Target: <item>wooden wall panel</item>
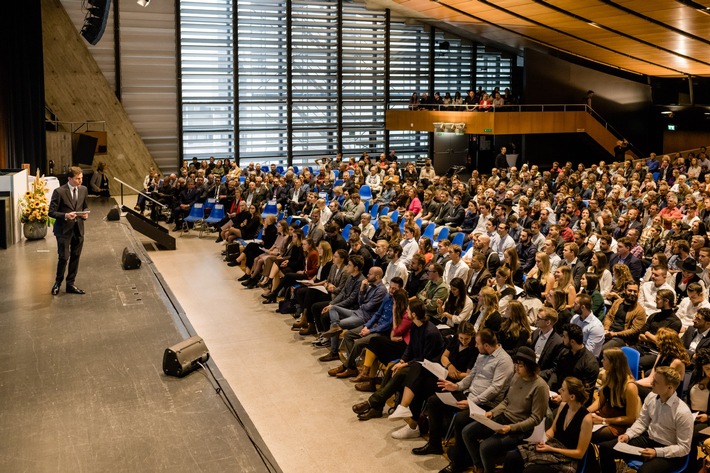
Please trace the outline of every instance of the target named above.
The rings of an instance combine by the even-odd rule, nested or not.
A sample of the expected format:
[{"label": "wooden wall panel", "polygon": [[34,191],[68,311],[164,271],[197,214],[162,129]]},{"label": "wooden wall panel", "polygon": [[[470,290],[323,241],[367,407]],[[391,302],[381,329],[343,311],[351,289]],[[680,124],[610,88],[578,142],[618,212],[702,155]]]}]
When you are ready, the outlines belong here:
[{"label": "wooden wall panel", "polygon": [[[158,167],[123,107],[118,101],[111,86],[104,76],[83,40],[72,23],[59,0],[42,0],[43,32],[45,71],[45,92],[47,105],[64,121],[81,122],[88,120],[105,120],[108,133],[108,155],[100,157],[109,166],[107,173],[110,178],[116,176],[136,187],[140,187],[150,167]],[[111,179],[112,192],[117,188]]]},{"label": "wooden wall panel", "polygon": [[[421,111],[387,110],[385,123],[388,130],[433,131],[433,122],[446,122],[451,123],[462,122],[467,124],[466,132],[470,134],[489,135],[513,135],[579,133],[586,133],[611,154],[618,138],[588,113],[583,111],[566,112],[562,111],[538,112],[499,112],[493,113]],[[492,132],[483,131],[487,129]]]}]

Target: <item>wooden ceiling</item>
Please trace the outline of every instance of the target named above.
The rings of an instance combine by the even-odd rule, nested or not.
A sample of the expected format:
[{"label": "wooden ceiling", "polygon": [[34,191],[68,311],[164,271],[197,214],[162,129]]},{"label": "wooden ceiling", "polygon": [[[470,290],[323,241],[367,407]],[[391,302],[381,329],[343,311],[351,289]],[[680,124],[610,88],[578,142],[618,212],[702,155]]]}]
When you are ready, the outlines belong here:
[{"label": "wooden ceiling", "polygon": [[480,42],[502,45],[514,51],[529,47],[544,51],[552,49],[634,73],[657,77],[710,76],[710,0],[437,0],[366,0],[370,8],[389,8],[395,15],[419,20]]}]

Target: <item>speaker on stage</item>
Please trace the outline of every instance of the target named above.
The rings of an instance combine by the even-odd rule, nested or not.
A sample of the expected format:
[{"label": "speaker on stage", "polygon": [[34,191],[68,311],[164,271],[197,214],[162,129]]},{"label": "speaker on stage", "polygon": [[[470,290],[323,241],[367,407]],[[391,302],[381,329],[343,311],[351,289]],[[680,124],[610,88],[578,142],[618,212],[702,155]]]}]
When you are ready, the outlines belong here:
[{"label": "speaker on stage", "polygon": [[124,270],[140,269],[141,265],[141,259],[136,255],[136,253],[129,250],[126,246],[123,251],[122,260],[122,266]]},{"label": "speaker on stage", "polygon": [[106,217],[108,221],[119,221],[120,219],[120,211],[118,206],[116,205],[110,209]]},{"label": "speaker on stage", "polygon": [[198,336],[194,336],[166,349],[164,353],[163,362],[163,369],[166,375],[180,377],[184,376],[197,368],[199,363],[206,363],[209,359],[209,352],[202,338]]}]

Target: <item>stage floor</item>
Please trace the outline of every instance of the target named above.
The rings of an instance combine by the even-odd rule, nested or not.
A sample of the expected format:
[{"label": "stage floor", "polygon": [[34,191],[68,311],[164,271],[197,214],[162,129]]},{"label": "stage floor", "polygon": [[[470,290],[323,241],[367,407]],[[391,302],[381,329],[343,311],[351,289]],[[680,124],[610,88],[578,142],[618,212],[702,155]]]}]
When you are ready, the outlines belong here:
[{"label": "stage floor", "polygon": [[[213,387],[215,381],[200,371],[181,379],[165,376],[162,371],[163,351],[189,336],[190,322],[180,317],[181,308],[171,300],[170,293],[146,256],[140,270],[125,271],[120,267],[123,247],[144,249],[124,219],[117,223],[104,220],[111,202],[91,198],[83,253],[76,285],[88,292],[84,295],[50,294],[56,267],[56,241],[50,230],[45,240],[24,241],[0,252],[0,265],[5,268],[0,279],[0,354],[5,361],[0,373],[0,472],[254,472],[281,471],[225,380],[214,371],[240,419],[236,419]],[[174,270],[190,272],[191,268],[177,262]],[[201,295],[209,300],[211,293]]]}]

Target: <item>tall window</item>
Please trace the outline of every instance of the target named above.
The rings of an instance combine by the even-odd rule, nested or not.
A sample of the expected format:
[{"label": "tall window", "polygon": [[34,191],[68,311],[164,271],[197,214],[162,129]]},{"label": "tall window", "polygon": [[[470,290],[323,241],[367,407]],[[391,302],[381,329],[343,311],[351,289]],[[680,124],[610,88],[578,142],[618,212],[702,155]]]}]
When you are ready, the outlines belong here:
[{"label": "tall window", "polygon": [[[386,132],[384,120],[386,91],[392,102],[406,102],[412,93],[437,90],[443,93],[468,90],[471,84],[474,48],[469,42],[435,31],[435,58],[430,64],[431,29],[398,21],[387,24],[385,12],[368,10],[363,3],[347,0],[195,0],[180,0],[182,112],[184,158],[238,157],[242,165],[247,162],[286,164],[290,158],[294,165],[312,165],[315,158],[341,151],[349,157],[364,151],[376,155],[384,150],[386,141],[405,160],[428,154],[429,136],[427,132]],[[510,61],[504,56],[478,48],[475,84],[487,87],[489,83],[505,88],[510,82]],[[437,47],[443,40],[449,43],[448,51]],[[390,41],[386,45],[386,32],[389,27]],[[385,61],[387,47],[389,51],[389,65]]]},{"label": "tall window", "polygon": [[481,87],[484,91],[491,92],[496,86],[502,91],[506,88],[510,88],[512,80],[512,58],[508,55],[492,50],[482,45],[478,45],[476,51],[477,56],[476,65],[476,76],[475,84],[476,88]]}]

